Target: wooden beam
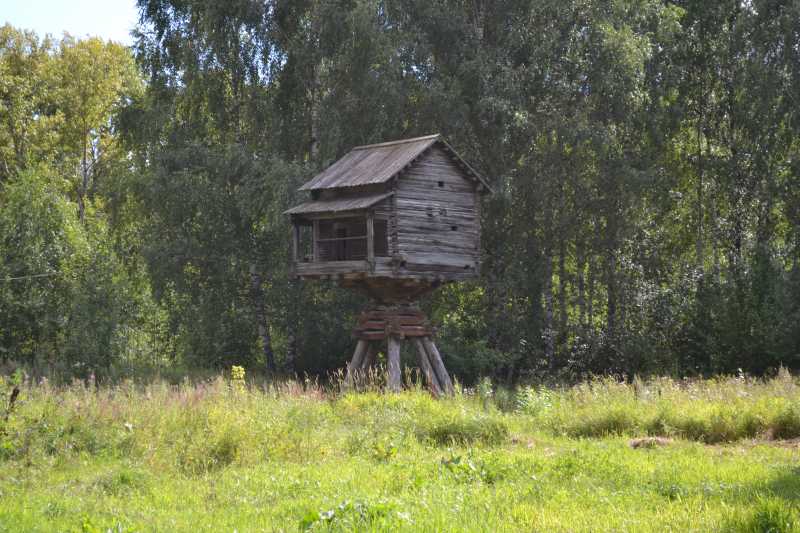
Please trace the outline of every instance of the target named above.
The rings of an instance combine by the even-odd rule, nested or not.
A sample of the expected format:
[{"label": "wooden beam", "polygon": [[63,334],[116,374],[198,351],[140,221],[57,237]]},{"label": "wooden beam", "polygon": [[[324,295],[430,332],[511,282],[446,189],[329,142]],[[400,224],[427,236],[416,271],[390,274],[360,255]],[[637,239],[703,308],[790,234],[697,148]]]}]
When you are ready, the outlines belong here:
[{"label": "wooden beam", "polygon": [[438,397],[442,395],[442,390],[438,380],[431,364],[426,350],[422,342],[419,338],[413,338],[412,341],[417,351],[420,367],[425,377],[429,389],[434,396]]},{"label": "wooden beam", "polygon": [[393,335],[388,337],[388,349],[387,353],[388,363],[388,376],[387,381],[388,389],[392,392],[399,392],[402,387],[402,378],[400,364],[400,339]]},{"label": "wooden beam", "polygon": [[319,262],[319,248],[318,244],[319,234],[319,220],[315,219],[313,222],[313,228],[312,232],[313,234],[312,238],[313,244],[313,262]]},{"label": "wooden beam", "polygon": [[374,271],[375,260],[374,245],[374,216],[372,211],[368,211],[366,218],[366,240],[367,260],[370,265],[370,269]]},{"label": "wooden beam", "polygon": [[454,387],[445,367],[440,354],[438,350],[430,337],[424,337],[422,340],[427,352],[435,373],[445,393],[451,396],[454,392]]},{"label": "wooden beam", "polygon": [[348,385],[352,385],[355,372],[360,370],[362,365],[363,360],[369,345],[368,341],[362,339],[358,341],[353,357],[347,369],[346,384]]},{"label": "wooden beam", "polygon": [[300,260],[299,253],[300,229],[298,224],[294,223],[292,225],[292,258],[294,262],[298,261]]},{"label": "wooden beam", "polygon": [[367,352],[363,360],[362,365],[362,370],[366,372],[374,363],[376,358],[377,352],[377,346],[375,342],[369,342]]}]

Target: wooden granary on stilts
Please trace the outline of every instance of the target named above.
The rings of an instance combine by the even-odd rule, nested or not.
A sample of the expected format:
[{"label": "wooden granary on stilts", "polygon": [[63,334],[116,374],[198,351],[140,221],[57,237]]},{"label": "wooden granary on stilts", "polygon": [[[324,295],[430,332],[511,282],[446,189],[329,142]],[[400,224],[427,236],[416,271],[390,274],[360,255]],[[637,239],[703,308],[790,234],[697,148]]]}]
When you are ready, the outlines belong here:
[{"label": "wooden granary on stilts", "polygon": [[423,137],[356,147],[299,189],[310,192],[310,200],[285,212],[291,217],[293,246],[292,267],[296,278],[336,280],[342,287],[360,290],[370,296],[371,304],[361,315],[353,331],[357,346],[348,368],[348,380],[374,363],[378,342],[387,341],[388,385],[391,390],[401,389],[400,342],[409,339],[416,349],[420,366],[431,392],[437,395],[452,393],[452,382],[433,339],[433,329],[416,302],[424,295],[443,284],[475,277],[479,272],[480,242],[480,198],[491,189],[484,179],[476,172],[438,134]]}]

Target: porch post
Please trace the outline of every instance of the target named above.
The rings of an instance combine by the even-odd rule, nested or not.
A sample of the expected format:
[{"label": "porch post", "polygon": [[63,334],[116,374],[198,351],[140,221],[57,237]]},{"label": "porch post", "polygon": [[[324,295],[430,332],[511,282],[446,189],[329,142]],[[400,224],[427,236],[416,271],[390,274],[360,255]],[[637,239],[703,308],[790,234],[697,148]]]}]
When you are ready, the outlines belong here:
[{"label": "porch post", "polygon": [[294,221],[292,221],[292,259],[295,263],[300,260],[299,255],[299,249],[300,229],[298,224]]},{"label": "porch post", "polygon": [[370,210],[366,216],[366,241],[367,260],[370,265],[374,265],[375,256],[374,251],[374,218],[373,214]]},{"label": "porch post", "polygon": [[319,220],[314,218],[313,223],[312,239],[313,245],[313,262],[319,262],[319,255],[320,257],[318,240],[319,238]]}]

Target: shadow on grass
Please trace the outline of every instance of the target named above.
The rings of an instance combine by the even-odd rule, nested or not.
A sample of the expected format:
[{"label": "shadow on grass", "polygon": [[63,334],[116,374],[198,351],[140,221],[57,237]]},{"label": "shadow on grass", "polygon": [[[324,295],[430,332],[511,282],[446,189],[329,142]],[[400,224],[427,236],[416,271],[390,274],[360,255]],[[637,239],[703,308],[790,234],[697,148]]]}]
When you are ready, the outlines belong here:
[{"label": "shadow on grass", "polygon": [[768,482],[763,489],[767,494],[795,503],[800,503],[800,466],[788,467],[777,476]]}]

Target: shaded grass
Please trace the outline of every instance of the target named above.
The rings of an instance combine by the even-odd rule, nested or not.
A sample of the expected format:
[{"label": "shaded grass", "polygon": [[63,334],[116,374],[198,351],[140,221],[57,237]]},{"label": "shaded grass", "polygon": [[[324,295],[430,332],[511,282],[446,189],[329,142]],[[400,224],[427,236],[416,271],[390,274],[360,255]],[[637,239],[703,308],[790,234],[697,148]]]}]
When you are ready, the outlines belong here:
[{"label": "shaded grass", "polygon": [[[797,471],[798,448],[748,440],[740,445],[708,446],[700,442],[727,442],[748,435],[794,436],[792,407],[797,400],[794,378],[785,375],[767,382],[740,380],[676,383],[663,380],[627,385],[602,380],[567,389],[517,391],[514,412],[503,412],[478,394],[437,401],[419,390],[389,396],[377,392],[331,395],[312,385],[287,384],[268,389],[232,385],[222,378],[196,385],[169,386],[161,383],[138,387],[129,384],[96,390],[77,385],[57,390],[46,385],[24,388],[18,406],[0,432],[0,531],[398,531],[741,531],[797,531],[800,483]],[[667,447],[632,449],[625,434],[668,434],[678,439]]]}]

